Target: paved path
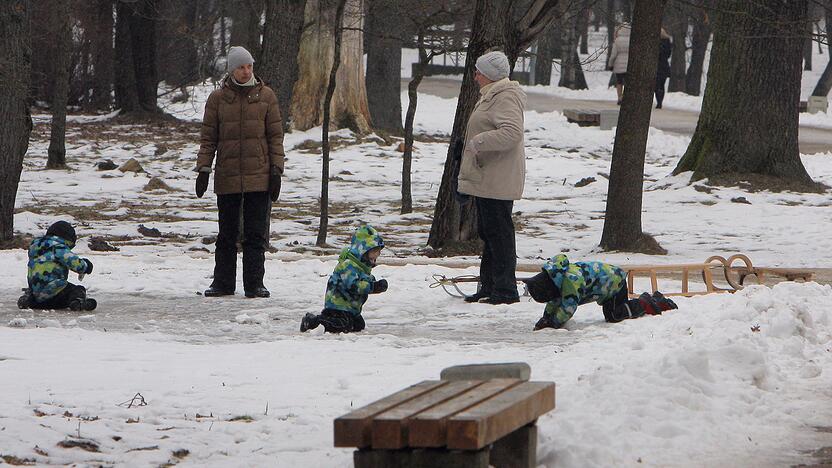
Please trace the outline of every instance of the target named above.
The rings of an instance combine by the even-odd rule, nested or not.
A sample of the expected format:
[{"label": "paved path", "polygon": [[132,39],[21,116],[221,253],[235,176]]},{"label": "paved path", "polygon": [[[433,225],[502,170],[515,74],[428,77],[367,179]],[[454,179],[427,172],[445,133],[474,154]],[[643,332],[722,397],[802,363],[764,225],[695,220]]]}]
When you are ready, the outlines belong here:
[{"label": "paved path", "polygon": [[[542,93],[528,92],[528,98],[527,109],[542,112],[560,111],[570,108],[614,109],[618,106],[612,101],[570,99]],[[669,132],[687,135],[692,135],[696,127],[699,112],[667,108],[657,110],[653,110],[651,121],[651,126]],[[812,154],[832,151],[832,129],[828,129],[802,125],[800,129],[799,140],[801,153]],[[458,96],[460,82],[456,80],[429,77],[424,79],[419,88],[420,92],[446,98],[453,98]],[[403,85],[406,86],[407,80],[403,80]]]}]

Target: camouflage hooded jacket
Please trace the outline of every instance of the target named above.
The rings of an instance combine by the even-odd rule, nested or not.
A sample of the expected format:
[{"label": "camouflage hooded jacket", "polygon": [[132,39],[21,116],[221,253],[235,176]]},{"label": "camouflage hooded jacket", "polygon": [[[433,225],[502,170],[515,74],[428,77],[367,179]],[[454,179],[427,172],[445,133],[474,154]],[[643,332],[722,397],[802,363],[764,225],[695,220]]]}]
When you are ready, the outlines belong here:
[{"label": "camouflage hooded jacket", "polygon": [[66,287],[69,269],[78,273],[86,272],[87,263],[71,251],[74,244],[60,237],[50,235],[34,239],[31,244],[28,251],[28,283],[34,298],[39,301],[43,301],[53,298]]},{"label": "camouflage hooded jacket", "polygon": [[361,314],[362,308],[372,290],[375,279],[371,274],[372,266],[365,262],[364,255],[373,248],[384,248],[383,239],[373,227],[366,225],[357,229],[352,238],[350,246],[342,251],[338,264],[328,280],[325,301],[325,308],[349,312],[355,315]]},{"label": "camouflage hooded jacket", "polygon": [[626,276],[623,270],[616,266],[599,262],[580,262],[570,263],[567,257],[563,254],[558,254],[547,261],[543,268],[560,292],[559,297],[547,303],[543,314],[549,314],[554,328],[561,328],[574,314],[578,305],[594,302],[601,304],[614,297],[626,283]]}]

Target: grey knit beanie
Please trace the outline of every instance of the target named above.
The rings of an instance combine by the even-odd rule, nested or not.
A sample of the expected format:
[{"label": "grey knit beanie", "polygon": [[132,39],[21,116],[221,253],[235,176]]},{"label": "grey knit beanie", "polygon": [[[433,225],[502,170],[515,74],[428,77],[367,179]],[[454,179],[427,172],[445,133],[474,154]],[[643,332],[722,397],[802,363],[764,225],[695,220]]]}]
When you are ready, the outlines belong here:
[{"label": "grey knit beanie", "polygon": [[499,51],[494,51],[481,55],[476,62],[476,69],[490,80],[493,81],[497,81],[508,77],[510,72],[510,67],[508,59],[504,53]]},{"label": "grey knit beanie", "polygon": [[242,65],[249,64],[254,64],[254,59],[250,52],[243,47],[239,46],[234,46],[229,49],[227,56],[227,70],[229,73]]}]

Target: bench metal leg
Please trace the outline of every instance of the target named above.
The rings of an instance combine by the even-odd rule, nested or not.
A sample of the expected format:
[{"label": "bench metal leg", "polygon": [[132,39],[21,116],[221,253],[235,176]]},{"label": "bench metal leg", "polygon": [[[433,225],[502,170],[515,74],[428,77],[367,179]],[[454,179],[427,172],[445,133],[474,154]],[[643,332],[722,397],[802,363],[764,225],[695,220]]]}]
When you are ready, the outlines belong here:
[{"label": "bench metal leg", "polygon": [[489,468],[489,451],[487,447],[478,451],[452,451],[441,449],[415,449],[393,450],[355,450],[354,455],[354,468],[390,468],[394,467],[409,468]]},{"label": "bench metal leg", "polygon": [[535,424],[530,424],[520,428],[497,441],[492,445],[489,463],[496,468],[535,468],[537,464],[536,456],[537,452],[537,428]]}]

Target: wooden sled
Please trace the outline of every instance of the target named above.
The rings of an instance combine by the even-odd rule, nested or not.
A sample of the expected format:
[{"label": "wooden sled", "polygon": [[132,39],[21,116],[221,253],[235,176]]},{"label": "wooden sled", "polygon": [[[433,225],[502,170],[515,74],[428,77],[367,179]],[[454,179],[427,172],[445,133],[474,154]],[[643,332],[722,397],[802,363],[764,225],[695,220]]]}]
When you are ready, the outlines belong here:
[{"label": "wooden sled", "polygon": [[[631,298],[638,296],[633,287],[637,277],[650,278],[652,292],[658,291],[658,280],[660,276],[665,277],[680,276],[680,291],[670,292],[662,291],[665,296],[683,296],[687,297],[717,293],[732,293],[742,289],[748,279],[754,279],[757,284],[764,284],[767,276],[783,276],[789,281],[811,281],[814,273],[809,270],[786,268],[764,268],[754,267],[749,257],[743,254],[736,254],[726,258],[717,255],[709,257],[705,262],[696,264],[640,265],[620,266],[627,274],[628,292]],[[445,292],[451,296],[464,298],[469,296],[458,287],[462,283],[479,283],[479,277],[475,275],[467,275],[448,278],[443,275],[433,275],[434,282],[430,284],[431,288],[442,287]],[[691,291],[691,278],[701,276],[704,290]],[[713,281],[720,278],[721,275],[728,287],[720,287]],[[518,283],[529,278],[517,278]]]}]

